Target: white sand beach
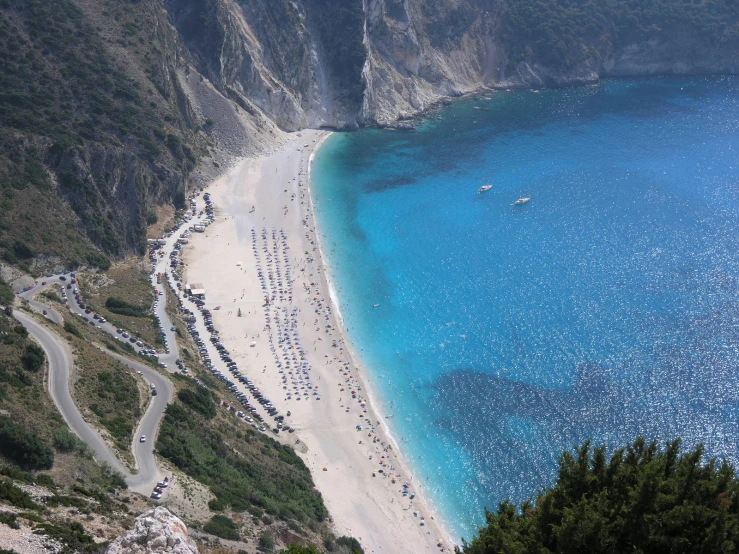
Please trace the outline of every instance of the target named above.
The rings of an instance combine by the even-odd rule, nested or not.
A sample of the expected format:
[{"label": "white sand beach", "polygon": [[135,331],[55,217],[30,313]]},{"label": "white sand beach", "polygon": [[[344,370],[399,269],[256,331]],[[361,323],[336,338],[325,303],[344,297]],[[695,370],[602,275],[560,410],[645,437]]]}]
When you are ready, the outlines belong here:
[{"label": "white sand beach", "polygon": [[[206,299],[222,341],[241,370],[271,400],[281,413],[292,412],[285,422],[298,430],[293,434],[281,433],[277,440],[293,444],[311,470],[338,532],[359,539],[367,553],[410,554],[450,551],[449,540],[413,482],[408,469],[387,434],[382,417],[372,408],[361,368],[351,357],[328,294],[328,284],[315,230],[308,181],[310,157],[327,133],[320,131],[305,131],[285,136],[282,146],[270,155],[244,161],[208,188],[216,209],[216,222],[202,234],[195,232],[184,254],[186,281],[204,284]],[[266,308],[263,282],[283,284],[267,290],[277,290]],[[409,490],[417,494],[413,500],[403,494],[403,483],[410,483]],[[307,354],[305,362],[294,355],[300,344]]]}]

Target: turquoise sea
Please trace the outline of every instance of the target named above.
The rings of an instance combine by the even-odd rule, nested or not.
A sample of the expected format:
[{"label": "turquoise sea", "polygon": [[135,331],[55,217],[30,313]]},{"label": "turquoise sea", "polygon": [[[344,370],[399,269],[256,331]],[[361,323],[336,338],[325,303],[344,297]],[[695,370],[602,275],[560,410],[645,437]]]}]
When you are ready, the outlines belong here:
[{"label": "turquoise sea", "polygon": [[[640,435],[661,440],[682,437],[686,445],[705,444],[710,454],[739,461],[739,78],[719,77],[613,80],[594,86],[534,92],[500,92],[458,102],[430,117],[415,133],[370,129],[331,136],[317,154],[313,169],[313,190],[323,246],[349,336],[364,362],[386,420],[454,537],[469,537],[483,520],[483,510],[507,498],[520,502],[554,479],[559,453],[589,439],[618,447]],[[525,206],[510,206],[523,195],[532,198]],[[478,196],[477,189],[488,182],[494,189]]]}]

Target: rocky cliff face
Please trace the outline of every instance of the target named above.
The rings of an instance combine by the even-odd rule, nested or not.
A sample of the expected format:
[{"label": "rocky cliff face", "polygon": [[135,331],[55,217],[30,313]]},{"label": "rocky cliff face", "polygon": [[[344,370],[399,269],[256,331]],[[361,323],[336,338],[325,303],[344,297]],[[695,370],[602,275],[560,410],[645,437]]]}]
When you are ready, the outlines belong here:
[{"label": "rocky cliff face", "polygon": [[[67,263],[84,263],[100,256],[84,254],[96,248],[117,257],[144,249],[145,224],[154,204],[181,205],[188,185],[207,182],[238,157],[256,154],[273,144],[282,131],[325,126],[347,129],[370,124],[388,125],[421,112],[440,100],[485,88],[561,86],[595,81],[601,77],[657,74],[738,73],[739,61],[739,7],[723,0],[666,0],[645,4],[614,0],[583,5],[557,0],[177,0],[106,0],[104,10],[99,0],[5,0],[0,7],[0,184],[13,213],[41,194],[51,203],[50,191],[72,208],[61,215],[47,208],[42,219],[51,222],[48,237],[61,236],[63,227],[84,236]],[[0,255],[12,263],[13,251],[52,256],[60,250],[53,240],[29,240],[15,221],[0,222],[7,235],[0,236]]]},{"label": "rocky cliff face", "polygon": [[253,116],[258,110],[285,131],[324,125],[342,127],[353,124],[355,117],[336,98],[338,94],[328,74],[319,39],[303,3],[289,0],[163,0],[170,22],[177,31],[197,71],[209,80],[223,96],[232,100]]},{"label": "rocky cliff face", "polygon": [[[348,29],[337,20],[332,32],[343,35],[339,47],[361,32],[364,46],[360,98],[357,103],[343,98],[329,69],[330,60],[322,46],[314,14],[329,5],[321,15],[339,14],[339,6],[331,0],[199,0],[164,0],[171,20],[196,61],[196,67],[221,91],[253,105],[285,130],[321,126],[352,127],[355,123],[384,125],[417,113],[443,98],[462,95],[485,87],[494,88],[558,86],[592,82],[603,76],[700,73],[736,73],[739,66],[736,43],[713,44],[688,33],[667,34],[655,32],[658,39],[622,43],[584,35],[582,42],[565,47],[583,52],[575,62],[563,67],[536,53],[523,59],[515,49],[516,39],[506,0],[362,0],[363,26]],[[207,23],[199,28],[193,24],[194,18]],[[361,0],[345,0],[346,6]]]},{"label": "rocky cliff face", "polygon": [[535,53],[522,60],[513,49],[516,42],[505,1],[489,0],[441,0],[432,3],[421,0],[365,0],[367,27],[368,61],[365,67],[366,88],[361,116],[362,122],[386,124],[421,111],[441,98],[456,96],[484,88],[512,88],[562,86],[594,82],[602,77],[665,74],[684,74],[737,73],[739,69],[739,43],[736,28],[728,40],[721,42],[697,35],[695,30],[653,31],[660,39],[624,41],[617,37],[600,36],[597,41],[586,36],[581,43],[571,44],[566,47],[579,52],[579,59],[565,67],[545,61]]},{"label": "rocky cliff face", "polygon": [[107,554],[154,554],[158,553],[177,554],[198,554],[198,549],[194,542],[188,537],[187,529],[183,522],[165,508],[157,507],[136,518],[133,530],[125,535],[118,538],[107,548]]}]

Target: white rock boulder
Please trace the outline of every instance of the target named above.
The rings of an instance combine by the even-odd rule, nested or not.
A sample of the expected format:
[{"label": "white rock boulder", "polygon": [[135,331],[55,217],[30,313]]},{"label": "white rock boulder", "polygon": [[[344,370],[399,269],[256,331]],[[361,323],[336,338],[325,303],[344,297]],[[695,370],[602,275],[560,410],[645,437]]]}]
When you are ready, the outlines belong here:
[{"label": "white rock boulder", "polygon": [[187,528],[183,522],[164,507],[157,507],[144,513],[136,518],[133,530],[115,540],[108,548],[107,554],[153,554],[157,553],[178,554],[198,554],[197,546],[188,536]]}]

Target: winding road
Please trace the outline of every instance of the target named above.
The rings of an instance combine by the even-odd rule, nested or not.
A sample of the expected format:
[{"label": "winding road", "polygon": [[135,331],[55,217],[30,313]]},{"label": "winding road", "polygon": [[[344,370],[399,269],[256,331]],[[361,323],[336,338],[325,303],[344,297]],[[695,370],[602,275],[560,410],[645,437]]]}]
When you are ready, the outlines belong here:
[{"label": "winding road", "polygon": [[[70,370],[73,364],[72,352],[66,341],[30,316],[16,309],[13,315],[28,331],[45,351],[49,364],[49,391],[52,399],[70,428],[84,442],[90,447],[98,463],[105,463],[123,474],[129,488],[143,494],[148,495],[155,485],[163,476],[157,466],[153,450],[153,442],[165,410],[172,397],[172,386],[169,380],[147,365],[129,359],[101,348],[104,352],[140,374],[149,382],[156,386],[159,395],[153,397],[140,422],[132,444],[132,450],[138,472],[132,473],[123,465],[103,439],[99,432],[84,420],[73,399],[70,388]],[[144,443],[139,442],[140,435],[145,435],[150,438]],[[50,307],[44,307],[47,311],[51,314]]]},{"label": "winding road", "polygon": [[[72,431],[90,447],[98,463],[105,463],[123,474],[129,488],[148,496],[154,485],[164,477],[157,465],[153,450],[153,445],[166,407],[172,398],[173,390],[170,380],[149,366],[98,346],[100,350],[138,373],[157,390],[139,423],[131,445],[137,472],[132,473],[124,466],[96,429],[86,422],[74,402],[70,388],[70,372],[74,362],[71,350],[67,342],[57,334],[22,311],[14,310],[14,316],[45,351],[49,364],[49,391],[52,399]],[[159,355],[160,364],[172,373],[179,354],[175,333],[171,330],[172,324],[166,312],[166,286],[156,283],[156,272],[166,273],[170,253],[189,225],[184,225],[167,239],[161,250],[164,254],[155,265],[152,282],[159,294],[155,314],[159,317],[163,336],[167,338],[168,352]],[[62,315],[50,306],[35,300],[36,295],[51,287],[71,284],[69,276],[53,275],[39,280],[33,287],[18,294],[26,306],[42,314],[50,321],[61,326],[64,322]],[[91,319],[96,327],[122,342],[127,342],[139,353],[147,347],[134,344],[120,336],[115,326],[107,322],[102,323]],[[81,318],[88,315],[78,305],[73,295],[69,295],[66,304],[71,313]],[[197,224],[202,217],[193,218],[190,225]],[[139,442],[142,435],[146,435],[146,442]]]},{"label": "winding road", "polygon": [[52,398],[69,427],[93,450],[96,460],[100,463],[106,463],[126,476],[127,471],[104,441],[98,432],[84,420],[73,400],[69,386],[70,370],[72,363],[72,354],[68,343],[30,316],[14,309],[13,315],[28,331],[31,336],[38,342],[45,352],[49,363],[49,391]]}]

